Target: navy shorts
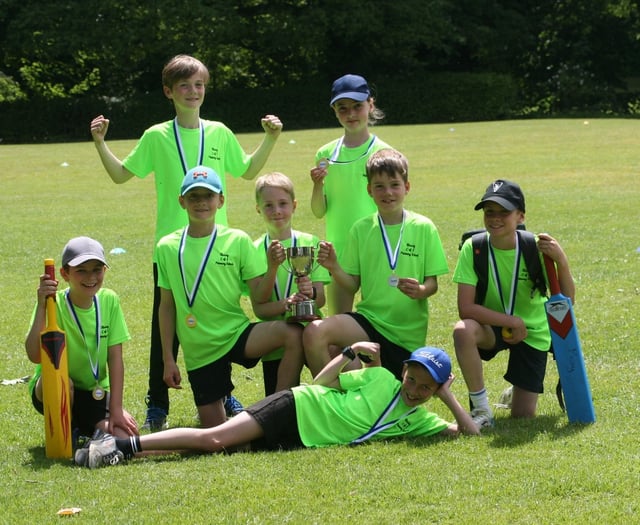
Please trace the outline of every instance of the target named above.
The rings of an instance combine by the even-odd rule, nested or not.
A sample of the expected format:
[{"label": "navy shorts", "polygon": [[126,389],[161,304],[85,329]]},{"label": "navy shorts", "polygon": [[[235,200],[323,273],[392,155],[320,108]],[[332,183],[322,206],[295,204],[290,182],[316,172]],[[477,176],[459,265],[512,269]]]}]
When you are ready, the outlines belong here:
[{"label": "navy shorts", "polygon": [[[78,429],[79,435],[86,436],[92,436],[98,423],[103,420],[109,418],[109,403],[110,395],[108,391],[102,400],[95,400],[92,395],[92,391],[74,389],[73,396],[73,401],[71,413],[71,422],[72,430]],[[43,415],[44,412],[43,402],[37,399],[34,388],[32,392],[32,402],[36,410]]]},{"label": "navy shorts", "polygon": [[398,380],[402,381],[402,373],[404,361],[410,358],[411,351],[390,341],[377,331],[367,318],[363,315],[355,312],[349,312],[345,314],[352,317],[366,333],[370,341],[380,344],[381,356],[381,363],[383,367],[393,373]]},{"label": "navy shorts", "polygon": [[252,323],[243,331],[230,351],[220,359],[200,368],[188,371],[188,377],[196,406],[208,405],[228,395],[234,388],[231,378],[232,363],[237,363],[246,368],[254,368],[261,358],[246,358],[244,352],[249,335],[257,323]]},{"label": "navy shorts", "polygon": [[502,327],[492,327],[496,341],[495,347],[491,350],[479,349],[480,358],[484,361],[488,361],[494,358],[500,351],[509,350],[509,356],[507,370],[503,378],[513,385],[530,392],[539,393],[543,393],[544,389],[544,381],[548,355],[549,351],[540,351],[523,342],[512,345],[505,343],[501,334]]},{"label": "navy shorts", "polygon": [[250,447],[254,450],[289,450],[304,447],[299,434],[297,421],[295,401],[292,390],[288,389],[277,392],[246,408],[245,411],[251,415],[263,429],[264,435],[261,439],[252,442]]}]

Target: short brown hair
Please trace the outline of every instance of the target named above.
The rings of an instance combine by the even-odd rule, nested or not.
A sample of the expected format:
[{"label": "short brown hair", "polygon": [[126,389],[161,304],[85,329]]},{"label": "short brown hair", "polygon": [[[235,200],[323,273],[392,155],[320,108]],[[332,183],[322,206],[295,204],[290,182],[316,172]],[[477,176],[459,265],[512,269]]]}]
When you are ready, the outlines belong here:
[{"label": "short brown hair", "polygon": [[181,54],[173,57],[164,67],[162,73],[162,85],[171,89],[175,83],[181,80],[187,79],[199,72],[203,74],[205,84],[209,82],[210,76],[207,67],[199,60],[188,55]]},{"label": "short brown hair", "polygon": [[398,175],[402,178],[404,182],[408,182],[408,162],[405,156],[397,150],[390,148],[386,148],[377,151],[370,156],[366,165],[366,174],[369,183],[374,175],[385,174],[391,177]]}]

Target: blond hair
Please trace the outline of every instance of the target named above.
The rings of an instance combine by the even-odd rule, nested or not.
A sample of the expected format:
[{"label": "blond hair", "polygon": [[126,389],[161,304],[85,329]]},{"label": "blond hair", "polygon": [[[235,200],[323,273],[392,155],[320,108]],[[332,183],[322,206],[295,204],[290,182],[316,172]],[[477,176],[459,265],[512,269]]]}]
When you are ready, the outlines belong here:
[{"label": "blond hair", "polygon": [[280,172],[270,172],[259,177],[255,183],[255,194],[256,202],[259,202],[262,191],[265,187],[269,187],[278,188],[283,190],[290,195],[292,201],[295,200],[295,196],[294,185],[290,178]]}]

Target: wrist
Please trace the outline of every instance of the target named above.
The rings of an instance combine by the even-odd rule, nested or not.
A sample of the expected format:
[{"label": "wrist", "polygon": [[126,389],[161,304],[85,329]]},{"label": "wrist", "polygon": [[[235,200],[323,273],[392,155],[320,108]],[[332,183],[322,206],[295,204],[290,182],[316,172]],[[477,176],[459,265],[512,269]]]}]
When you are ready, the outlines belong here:
[{"label": "wrist", "polygon": [[355,360],[356,356],[356,355],[351,346],[346,346],[342,351],[342,355],[346,357],[351,361]]},{"label": "wrist", "polygon": [[315,288],[315,287],[312,286],[312,292],[310,296],[311,300],[315,300],[317,297],[317,292]]}]

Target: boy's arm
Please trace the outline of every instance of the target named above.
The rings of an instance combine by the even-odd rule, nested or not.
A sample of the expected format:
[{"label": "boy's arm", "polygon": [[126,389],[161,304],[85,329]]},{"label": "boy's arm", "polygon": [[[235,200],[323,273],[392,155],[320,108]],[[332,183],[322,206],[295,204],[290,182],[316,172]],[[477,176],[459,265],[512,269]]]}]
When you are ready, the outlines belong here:
[{"label": "boy's arm", "polygon": [[250,165],[241,177],[248,180],[254,179],[264,166],[276,143],[281,133],[283,125],[278,117],[274,115],[267,115],[261,119],[261,124],[265,132],[262,142],[254,152],[250,156],[251,160]]},{"label": "boy's arm", "polygon": [[109,432],[113,433],[116,427],[122,429],[130,435],[137,434],[137,423],[129,414],[125,414],[123,407],[124,367],[122,356],[122,344],[116,344],[108,347],[108,364],[110,391],[109,406]]},{"label": "boy's arm", "polygon": [[448,381],[439,387],[435,394],[449,409],[456,420],[456,424],[451,424],[440,433],[455,436],[461,433],[471,435],[479,435],[480,431],[467,411],[461,405],[455,396],[450,390],[450,386],[455,376],[451,375]]},{"label": "boy's arm", "polygon": [[105,142],[105,138],[110,121],[101,115],[92,120],[90,126],[90,130],[97,150],[102,163],[109,176],[117,185],[125,182],[132,178],[134,174],[125,168],[123,164],[111,151]]},{"label": "boy's arm", "polygon": [[381,366],[379,350],[379,344],[367,341],[354,343],[348,347],[352,351],[344,351],[330,361],[315,377],[312,383],[342,390],[339,379],[339,376],[345,366],[351,363],[356,356],[363,355],[369,358],[370,362],[366,363],[361,359],[363,366],[368,367]]},{"label": "boy's arm", "polygon": [[164,380],[168,387],[172,388],[181,389],[181,378],[180,371],[173,356],[173,342],[176,326],[176,308],[172,292],[168,289],[160,288],[161,298],[158,313],[160,332],[160,336],[163,354],[164,366]]},{"label": "boy's arm", "polygon": [[346,273],[339,264],[334,247],[330,242],[320,240],[317,258],[317,262],[324,267],[330,272],[334,282],[352,294],[356,293],[360,286],[360,277]]},{"label": "boy's arm", "polygon": [[46,298],[50,295],[54,295],[57,290],[57,281],[48,279],[50,278],[45,274],[40,275],[40,282],[37,291],[37,304],[35,314],[25,341],[25,350],[30,361],[34,363],[41,363],[40,346],[40,335],[46,325]]},{"label": "boy's arm", "polygon": [[399,278],[397,288],[400,291],[409,297],[416,300],[425,299],[435,294],[438,290],[438,282],[436,276],[429,276],[424,278],[423,284],[416,279],[412,278]]},{"label": "boy's arm", "polygon": [[575,304],[575,282],[571,273],[567,256],[559,243],[548,234],[542,233],[538,235],[538,248],[543,254],[547,255],[553,259],[556,265],[559,283],[562,294],[570,298],[573,304]]}]

